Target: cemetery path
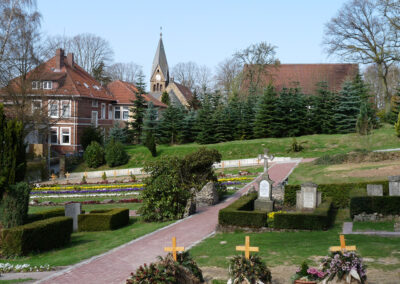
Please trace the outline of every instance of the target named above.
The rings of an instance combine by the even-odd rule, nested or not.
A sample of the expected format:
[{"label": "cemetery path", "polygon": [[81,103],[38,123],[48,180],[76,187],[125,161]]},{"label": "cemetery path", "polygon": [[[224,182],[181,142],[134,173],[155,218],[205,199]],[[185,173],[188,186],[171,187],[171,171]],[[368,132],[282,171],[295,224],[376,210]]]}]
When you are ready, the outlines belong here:
[{"label": "cemetery path", "polygon": [[[101,255],[91,258],[52,275],[36,283],[56,284],[59,283],[72,283],[76,284],[81,283],[87,284],[96,283],[125,283],[131,272],[135,271],[138,267],[144,263],[149,263],[155,261],[157,256],[166,254],[163,250],[164,247],[170,247],[172,237],[177,237],[177,246],[183,246],[187,249],[193,246],[214,233],[218,222],[218,214],[219,210],[227,206],[237,199],[259,180],[261,175],[241,189],[231,197],[224,201],[214,206],[204,208],[200,208],[196,214],[172,224],[159,230],[123,245]],[[297,165],[298,161],[288,163],[278,163],[271,166],[269,170],[270,178],[277,184],[283,181]]]}]

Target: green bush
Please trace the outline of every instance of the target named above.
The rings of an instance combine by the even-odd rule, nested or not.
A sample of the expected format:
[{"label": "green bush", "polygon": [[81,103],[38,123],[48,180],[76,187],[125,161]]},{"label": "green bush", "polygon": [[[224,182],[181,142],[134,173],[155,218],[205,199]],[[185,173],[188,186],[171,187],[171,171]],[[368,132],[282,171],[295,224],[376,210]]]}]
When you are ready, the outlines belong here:
[{"label": "green bush", "polygon": [[258,196],[257,193],[254,193],[249,195],[243,196],[233,203],[227,207],[219,211],[218,221],[220,225],[227,225],[247,227],[265,227],[267,223],[267,213],[264,211],[254,211],[254,200],[256,200]]},{"label": "green bush", "polygon": [[97,231],[114,230],[120,228],[129,224],[129,209],[123,208],[116,208],[110,210],[104,209],[106,210],[94,210],[89,213],[91,214],[82,214],[78,215],[78,231]]},{"label": "green bush", "polygon": [[235,256],[230,260],[229,271],[230,276],[234,283],[259,283],[259,281],[266,284],[271,282],[272,278],[271,276],[271,272],[266,265],[259,256],[255,255],[250,255],[250,259],[246,259],[243,255],[241,256]]},{"label": "green bush", "polygon": [[72,218],[66,217],[55,217],[53,218],[47,219],[12,228],[2,230],[2,254],[5,256],[25,255],[32,252],[48,250],[62,246],[69,242],[72,231],[73,222]]},{"label": "green bush", "polygon": [[363,212],[368,214],[375,213],[379,213],[385,215],[400,215],[400,196],[365,196],[363,197],[355,197],[351,198],[350,205],[350,212],[351,218]]},{"label": "green bush", "polygon": [[22,225],[27,221],[29,205],[29,200],[30,188],[28,184],[24,182],[21,182],[16,185],[11,185],[9,190],[5,193],[1,202],[0,210],[1,216],[1,223],[4,228],[10,228]]},{"label": "green bush", "polygon": [[112,167],[119,166],[125,164],[129,161],[129,157],[125,150],[124,145],[120,142],[115,142],[115,140],[111,140],[106,146],[105,153],[105,159],[108,166]]},{"label": "green bush", "polygon": [[[375,182],[353,183],[331,184],[322,184],[318,185],[318,191],[322,192],[323,202],[327,197],[332,198],[335,207],[342,208],[348,208],[350,203],[350,199],[352,195],[352,192],[362,189],[366,190],[367,184],[379,184],[383,185],[384,195],[387,195],[389,191],[388,181],[373,181]],[[284,204],[290,206],[296,206],[296,191],[301,189],[301,185],[285,185]]]},{"label": "green bush", "polygon": [[43,211],[42,211],[38,213],[29,214],[28,217],[27,223],[29,223],[37,221],[51,218],[56,217],[65,216],[65,212],[64,208],[59,208],[57,209],[51,209]]},{"label": "green bush", "polygon": [[104,164],[104,150],[102,146],[97,142],[93,141],[86,149],[84,153],[84,158],[87,164],[90,168],[96,168]]},{"label": "green bush", "polygon": [[80,138],[80,142],[84,150],[94,141],[102,145],[103,143],[103,136],[100,130],[99,129],[92,126],[89,126],[84,129],[82,134]]},{"label": "green bush", "polygon": [[331,200],[328,200],[324,202],[316,209],[312,212],[308,213],[308,212],[281,213],[274,214],[274,228],[279,229],[291,229],[314,230],[327,230],[333,225],[335,216],[335,209]]}]

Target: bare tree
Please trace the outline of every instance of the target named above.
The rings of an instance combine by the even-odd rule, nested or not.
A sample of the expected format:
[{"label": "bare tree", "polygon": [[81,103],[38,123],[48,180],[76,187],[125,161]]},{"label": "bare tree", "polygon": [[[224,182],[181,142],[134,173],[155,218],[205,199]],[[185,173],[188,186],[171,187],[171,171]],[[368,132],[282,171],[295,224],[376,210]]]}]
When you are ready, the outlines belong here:
[{"label": "bare tree", "polygon": [[343,59],[350,62],[359,62],[365,64],[376,64],[378,78],[380,79],[384,93],[385,109],[386,113],[390,112],[391,108],[391,99],[392,95],[389,89],[387,77],[390,67],[398,58],[398,52],[399,38],[393,31],[391,24],[383,15],[377,4],[377,0],[352,0],[344,4],[337,15],[328,22],[325,27],[325,36],[322,43],[326,46],[326,51],[331,55],[335,54],[339,56]]},{"label": "bare tree", "polygon": [[198,67],[195,87],[196,85],[196,91],[201,97],[205,94],[207,93],[211,93],[214,89],[214,80],[212,72],[210,68],[205,65],[203,65]]},{"label": "bare tree", "polygon": [[197,64],[193,62],[188,62],[184,63],[179,63],[174,66],[171,73],[174,78],[174,80],[178,81],[179,83],[187,87],[192,91],[196,91],[196,85],[198,73],[199,68]]},{"label": "bare tree", "polygon": [[142,71],[142,66],[138,65],[137,64],[133,62],[128,62],[130,63],[115,63],[111,65],[106,68],[106,72],[111,79],[114,80],[120,80],[125,81],[131,83],[136,83],[136,80],[140,71],[141,69]]},{"label": "bare tree", "polygon": [[276,53],[276,47],[270,44],[265,42],[260,42],[262,43],[253,44],[243,50],[239,51],[234,54],[234,58],[238,60],[244,67],[243,73],[245,74],[243,79],[248,80],[249,84],[249,93],[255,93],[259,88],[262,81],[263,75],[267,74],[269,67],[274,67],[278,62],[277,58],[275,57]]},{"label": "bare tree", "polygon": [[398,31],[400,30],[400,1],[398,0],[379,0],[379,2],[378,3],[384,16],[388,19],[392,26]]},{"label": "bare tree", "polygon": [[239,78],[243,69],[242,64],[234,57],[230,57],[219,63],[216,69],[216,80],[217,88],[221,90],[224,95],[228,97],[234,92],[239,90],[239,84],[240,80]]}]

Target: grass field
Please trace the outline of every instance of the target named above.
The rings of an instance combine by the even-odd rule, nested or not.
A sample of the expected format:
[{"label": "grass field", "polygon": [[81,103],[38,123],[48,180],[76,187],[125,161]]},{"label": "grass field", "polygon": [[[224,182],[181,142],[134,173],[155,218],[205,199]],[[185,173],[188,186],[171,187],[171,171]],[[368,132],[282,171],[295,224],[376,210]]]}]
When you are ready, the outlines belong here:
[{"label": "grass field", "polygon": [[0,278],[0,283],[3,284],[11,284],[22,283],[34,280],[35,279],[29,278],[18,278],[20,279],[6,280],[1,280]]},{"label": "grass field", "polygon": [[172,223],[173,221],[156,223],[145,223],[139,218],[131,218],[129,225],[120,229],[112,231],[90,232],[79,232],[71,234],[71,242],[65,247],[38,254],[32,254],[25,257],[21,257],[10,259],[0,259],[0,262],[4,263],[7,262],[15,264],[22,264],[26,263],[32,265],[41,265],[48,264],[52,266],[63,266],[75,264],[83,260],[110,250],[121,245]]},{"label": "grass field", "polygon": [[[356,149],[362,149],[373,150],[400,147],[400,141],[396,136],[392,125],[385,125],[381,128],[373,131],[371,135],[365,136],[361,136],[357,134],[311,135],[298,137],[296,139],[299,143],[304,142],[303,146],[305,147],[303,151],[296,153],[288,151],[294,138],[271,138],[248,140],[227,142],[207,145],[200,145],[195,143],[180,145],[159,145],[157,148],[158,156],[153,158],[147,148],[135,145],[125,147],[131,157],[128,163],[117,168],[123,168],[142,167],[146,161],[158,160],[161,157],[166,157],[176,155],[181,157],[195,151],[200,147],[205,147],[218,150],[221,154],[223,160],[227,160],[256,157],[263,152],[263,148],[268,148],[273,155],[278,156],[305,157],[319,157],[325,154],[331,154],[346,153]],[[73,170],[79,172],[87,170],[104,170],[109,168],[106,165],[96,169],[91,169],[87,168],[86,164],[83,163]]]},{"label": "grass field", "polygon": [[393,232],[394,230],[394,221],[383,221],[381,222],[353,222],[353,231],[384,231]]}]

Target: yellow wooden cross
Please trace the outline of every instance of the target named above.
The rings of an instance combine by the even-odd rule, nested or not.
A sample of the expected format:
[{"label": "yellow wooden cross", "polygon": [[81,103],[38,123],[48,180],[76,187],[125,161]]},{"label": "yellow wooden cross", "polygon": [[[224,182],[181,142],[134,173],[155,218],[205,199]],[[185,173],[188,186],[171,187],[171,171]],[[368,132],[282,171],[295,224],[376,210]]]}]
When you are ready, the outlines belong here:
[{"label": "yellow wooden cross", "polygon": [[51,179],[54,181],[57,177],[54,173],[51,175]]},{"label": "yellow wooden cross", "polygon": [[86,178],[88,177],[88,173],[86,172],[84,172],[85,179]]},{"label": "yellow wooden cross", "polygon": [[164,251],[168,252],[172,252],[173,256],[173,258],[176,262],[177,260],[177,252],[182,251],[184,251],[185,248],[183,247],[177,247],[176,244],[176,237],[173,237],[172,240],[172,247],[166,247],[165,246]]},{"label": "yellow wooden cross", "polygon": [[356,246],[346,246],[345,241],[344,235],[340,235],[340,246],[334,246],[330,247],[330,251],[332,252],[341,251],[354,251],[356,250]]},{"label": "yellow wooden cross", "polygon": [[236,246],[236,250],[239,251],[244,251],[246,259],[249,259],[250,257],[250,252],[259,252],[259,247],[250,247],[250,240],[249,236],[246,236],[245,239],[245,246]]},{"label": "yellow wooden cross", "polygon": [[114,171],[114,178],[116,178],[117,174],[115,170]]},{"label": "yellow wooden cross", "polygon": [[66,173],[65,174],[67,180],[68,180],[70,175],[70,173],[68,172]]}]

